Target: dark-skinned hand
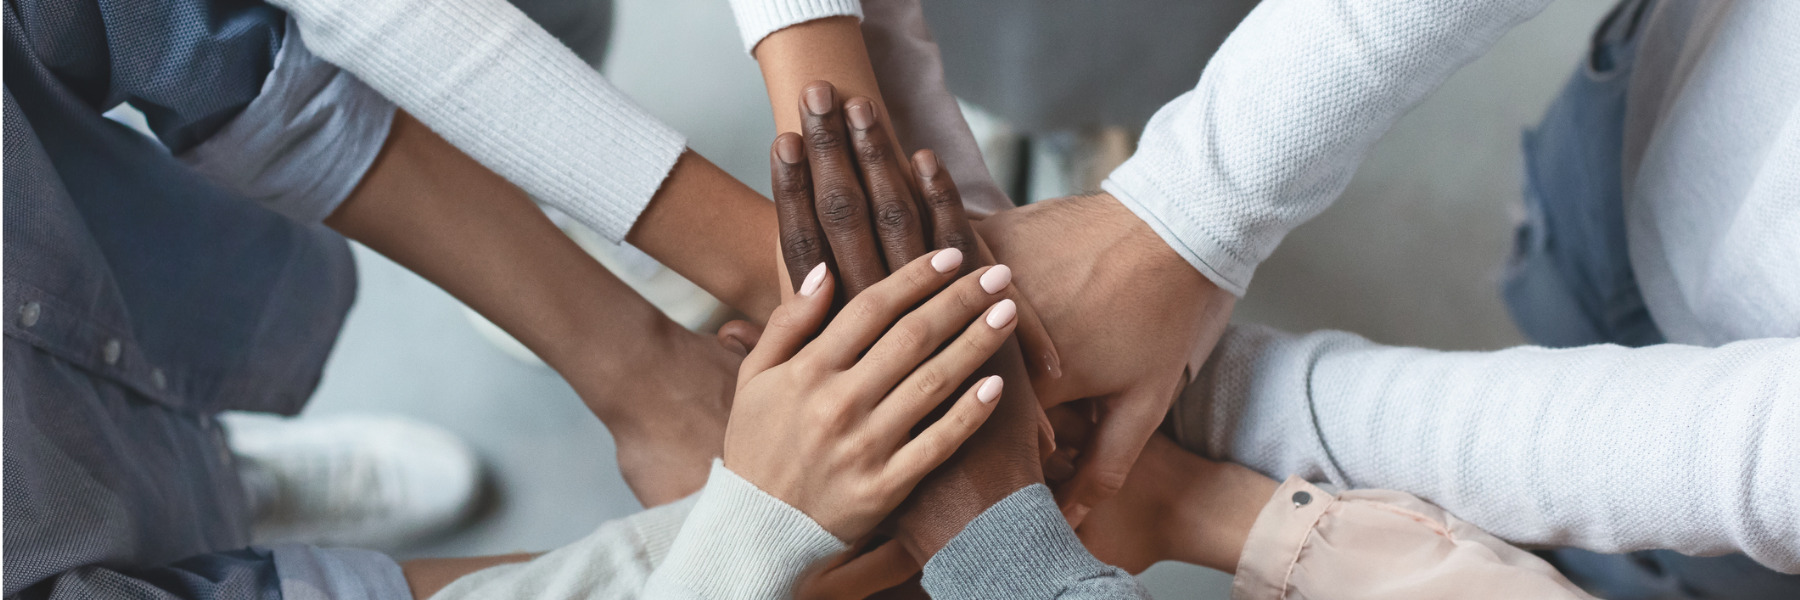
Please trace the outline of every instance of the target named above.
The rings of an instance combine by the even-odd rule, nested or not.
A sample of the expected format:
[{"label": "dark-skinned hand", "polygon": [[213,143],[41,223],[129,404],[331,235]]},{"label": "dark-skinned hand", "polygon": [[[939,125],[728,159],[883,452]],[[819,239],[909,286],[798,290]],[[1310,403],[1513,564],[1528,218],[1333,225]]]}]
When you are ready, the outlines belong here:
[{"label": "dark-skinned hand", "polygon": [[[923,150],[912,156],[912,174],[905,170],[892,149],[896,147],[871,100],[856,97],[840,103],[829,83],[816,82],[807,87],[799,104],[805,136],[787,133],[776,138],[770,157],[784,266],[795,289],[801,276],[823,261],[836,273],[846,300],[890,274],[890,265],[903,265],[929,250],[956,247],[969,257],[961,268],[970,270],[994,263],[968,220],[953,181],[932,152]],[[983,511],[1018,490],[1042,480],[1040,442],[1049,428],[1030,386],[1008,386],[989,420],[942,466],[924,479],[897,513],[895,536],[922,565]],[[970,381],[995,374],[1008,378],[1029,378],[1019,343],[1009,341]],[[1014,298],[1020,305],[1020,336],[1030,324],[1022,298]]]}]

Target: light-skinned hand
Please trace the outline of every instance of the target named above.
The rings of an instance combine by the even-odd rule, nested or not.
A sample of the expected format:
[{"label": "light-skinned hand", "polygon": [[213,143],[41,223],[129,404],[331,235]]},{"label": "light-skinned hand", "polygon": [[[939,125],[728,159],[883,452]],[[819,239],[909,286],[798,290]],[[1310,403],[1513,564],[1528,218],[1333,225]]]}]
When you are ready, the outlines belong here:
[{"label": "light-skinned hand", "polygon": [[1055,490],[1066,517],[1076,526],[1092,508],[1120,491],[1137,456],[1165,416],[1177,392],[1185,385],[1190,360],[1208,354],[1226,325],[1236,298],[1210,282],[1164,242],[1153,229],[1112,196],[1104,194],[1050,200],[1002,212],[976,224],[997,259],[1015,268],[1020,290],[1030,299],[1060,353],[1063,377],[1034,377],[1034,387],[1045,408],[1080,399],[1095,399],[1095,437],[1077,462],[1075,477]]},{"label": "light-skinned hand", "polygon": [[1016,323],[1016,305],[1004,296],[1010,291],[1010,271],[1003,266],[987,267],[957,278],[964,257],[959,250],[947,249],[923,255],[856,296],[820,333],[836,293],[832,275],[822,264],[812,268],[796,294],[777,309],[743,364],[724,444],[724,465],[769,494],[802,511],[840,540],[858,541],[892,511],[925,475],[944,461],[987,419],[1004,385],[998,376],[974,381],[941,418],[914,436],[913,429],[948,397],[1009,338]]}]

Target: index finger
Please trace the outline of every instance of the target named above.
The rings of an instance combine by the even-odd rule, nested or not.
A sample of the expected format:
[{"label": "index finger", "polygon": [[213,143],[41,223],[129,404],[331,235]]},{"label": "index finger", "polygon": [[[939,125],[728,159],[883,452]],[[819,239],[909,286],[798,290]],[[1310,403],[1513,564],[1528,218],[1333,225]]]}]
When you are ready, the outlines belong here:
[{"label": "index finger", "polygon": [[813,190],[808,166],[799,134],[789,132],[779,135],[772,144],[770,157],[773,199],[777,209],[779,240],[783,260],[794,290],[798,290],[813,265],[832,263],[831,252],[815,213]]}]

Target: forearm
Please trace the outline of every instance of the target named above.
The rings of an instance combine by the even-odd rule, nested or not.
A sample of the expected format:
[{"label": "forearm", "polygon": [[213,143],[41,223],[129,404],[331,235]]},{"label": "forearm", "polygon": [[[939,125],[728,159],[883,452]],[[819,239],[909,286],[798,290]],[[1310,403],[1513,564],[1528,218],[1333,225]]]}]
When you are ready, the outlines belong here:
[{"label": "forearm", "polygon": [[777,245],[776,216],[772,203],[697,154],[689,150],[681,158],[625,239],[728,305],[743,312],[754,321],[763,322],[780,302],[776,258],[769,250]]},{"label": "forearm", "polygon": [[621,381],[632,377],[638,367],[667,349],[658,346],[679,328],[569,240],[518,188],[476,163],[405,113],[397,115],[385,147],[354,192],[326,221],[328,225],[432,281],[510,333],[578,387],[587,382]]},{"label": "forearm", "polygon": [[1800,396],[1800,378],[1790,367],[1800,361],[1800,339],[1749,340],[1717,348],[1664,345],[1633,350],[1606,345],[1556,351],[1529,347],[1478,353],[1384,347],[1339,331],[1293,336],[1249,325],[1231,331],[1179,403],[1174,415],[1181,443],[1211,458],[1239,462],[1262,472],[1355,487],[1387,488],[1415,494],[1514,544],[1570,545],[1605,553],[1662,547],[1692,554],[1743,552],[1776,570],[1800,570],[1800,549],[1785,541],[1800,536],[1788,507],[1800,505],[1800,492],[1775,482],[1800,480],[1800,463],[1778,458],[1800,454],[1800,407],[1785,400]]}]

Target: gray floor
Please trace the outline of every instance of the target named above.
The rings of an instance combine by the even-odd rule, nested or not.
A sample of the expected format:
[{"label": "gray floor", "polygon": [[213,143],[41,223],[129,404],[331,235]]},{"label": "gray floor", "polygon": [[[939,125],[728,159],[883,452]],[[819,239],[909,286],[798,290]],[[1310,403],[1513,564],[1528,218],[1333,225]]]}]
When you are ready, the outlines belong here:
[{"label": "gray floor", "polygon": [[[1297,231],[1263,267],[1237,316],[1295,330],[1339,327],[1388,343],[1459,349],[1498,348],[1520,341],[1495,296],[1495,276],[1508,248],[1520,166],[1516,150],[1520,129],[1535,121],[1572,67],[1607,0],[1565,0],[1505,37],[1491,54],[1470,65],[1392,130],[1371,155],[1340,203]],[[309,413],[382,412],[411,415],[461,432],[485,455],[497,477],[495,507],[468,529],[402,553],[406,556],[447,556],[545,550],[573,540],[602,522],[640,509],[618,476],[610,436],[553,372],[508,357],[478,338],[453,298],[366,249],[357,249],[362,284],[356,305]],[[755,64],[741,52],[728,12],[717,0],[624,0],[619,3],[613,45],[605,70],[614,82],[690,137],[693,147],[757,189],[767,190],[766,155],[772,124]],[[1159,598],[1228,598],[1230,577],[1197,567],[1166,564],[1151,569],[1144,578]]]}]

